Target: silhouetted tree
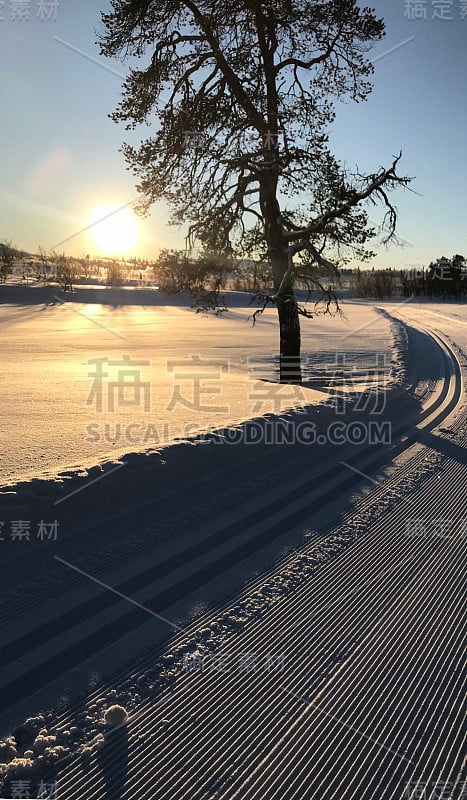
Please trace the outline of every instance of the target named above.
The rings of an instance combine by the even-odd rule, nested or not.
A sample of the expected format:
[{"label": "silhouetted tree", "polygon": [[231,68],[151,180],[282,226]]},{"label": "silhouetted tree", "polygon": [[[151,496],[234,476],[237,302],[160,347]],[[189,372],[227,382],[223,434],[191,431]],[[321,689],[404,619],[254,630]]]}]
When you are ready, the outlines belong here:
[{"label": "silhouetted tree", "polygon": [[59,255],[52,252],[50,257],[55,261],[56,267],[57,279],[63,291],[73,291],[73,282],[78,278],[78,271],[77,264],[72,259],[68,258],[63,254]]},{"label": "silhouetted tree", "polygon": [[[384,205],[383,237],[385,242],[395,236],[396,212],[388,197],[388,190],[408,184],[410,179],[396,174],[400,155],[388,166],[369,174],[351,173],[338,162],[329,149],[327,131],[334,118],[333,98],[351,97],[355,101],[364,101],[371,90],[372,63],[365,56],[370,47],[384,36],[384,22],[376,17],[372,9],[358,7],[356,0],[230,0],[224,3],[210,0],[111,0],[111,11],[102,15],[105,30],[100,40],[103,55],[145,58],[145,66],[132,68],[124,85],[123,98],[112,119],[125,122],[128,130],[152,120],[158,123],[153,135],[137,147],[125,143],[122,149],[129,165],[139,179],[140,209],[145,212],[155,200],[164,199],[172,206],[174,223],[189,223],[188,243],[204,235],[210,238],[211,246],[224,255],[232,245],[241,255],[244,237],[252,230],[248,220],[254,222],[259,239],[265,241],[273,275],[274,292],[269,300],[277,305],[280,325],[281,380],[301,382],[299,313],[306,316],[336,308],[337,296],[326,286],[326,273],[335,272],[334,260],[349,252],[363,260],[373,254],[364,247],[377,230],[370,226],[364,204],[380,202]],[[312,311],[297,302],[294,287],[297,278],[320,291],[323,302]],[[306,266],[294,256],[305,251],[308,255]]]},{"label": "silhouetted tree", "polygon": [[13,268],[16,256],[16,252],[9,241],[0,242],[0,282],[5,283],[8,276],[13,272]]},{"label": "silhouetted tree", "polygon": [[465,291],[466,266],[465,259],[461,254],[455,254],[452,259],[442,256],[429,264],[428,271],[427,289],[430,297],[437,297],[457,299],[463,295]]}]

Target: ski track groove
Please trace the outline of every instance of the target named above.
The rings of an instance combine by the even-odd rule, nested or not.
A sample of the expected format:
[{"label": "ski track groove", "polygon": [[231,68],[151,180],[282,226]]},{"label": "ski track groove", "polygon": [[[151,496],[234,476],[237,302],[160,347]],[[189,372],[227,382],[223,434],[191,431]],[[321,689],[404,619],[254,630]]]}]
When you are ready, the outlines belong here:
[{"label": "ski track groove", "polygon": [[[113,548],[107,545],[91,564],[81,563],[82,569],[91,570],[96,577],[102,577],[109,569],[114,569],[127,563],[128,553],[124,552],[121,556],[114,557]],[[55,583],[50,587],[41,587],[41,600],[48,599],[55,599],[60,592],[72,589],[79,585],[80,578],[63,567],[59,585]],[[0,623],[11,620],[13,615],[18,615],[36,607],[37,597],[27,601],[22,595],[19,599],[9,598],[7,608],[0,607]],[[258,466],[267,464],[268,484],[276,477],[279,481],[285,470],[281,453],[274,453],[274,459],[279,462],[272,470],[270,463],[270,454],[266,451],[255,460]],[[134,548],[130,554],[132,558],[142,554],[147,555],[148,551],[148,544],[145,540],[139,547]],[[302,466],[306,469],[309,463],[308,453],[296,459],[295,467],[298,472]],[[188,529],[199,520],[195,517],[181,522],[177,526],[177,530]],[[436,381],[424,382],[425,388],[423,392],[423,396],[418,398],[421,401],[425,395],[429,395],[435,387]],[[42,574],[42,569],[31,574],[29,579],[39,578]],[[162,521],[162,536],[165,529]],[[242,487],[251,486],[249,483]],[[8,587],[4,586],[4,593]]]},{"label": "ski track groove", "polygon": [[[170,747],[177,755],[177,759],[181,758],[183,755],[177,746],[177,742],[172,742]],[[158,749],[158,754],[162,761],[163,761],[164,752]],[[174,791],[176,787],[173,783],[171,783],[168,791]],[[227,755],[222,749],[222,760],[226,760],[225,759]],[[178,697],[176,702],[179,706],[183,698]],[[198,796],[198,793],[194,794],[192,791],[188,795],[193,797]],[[167,707],[164,711],[164,714],[168,715],[169,710]],[[217,739],[219,748],[224,744],[218,740]],[[206,762],[207,761],[203,760],[203,768],[206,769]],[[145,765],[140,762],[139,767],[140,771],[143,766]],[[225,687],[222,687],[222,691],[225,697]],[[188,697],[190,695],[191,686],[188,690]],[[185,797],[181,794],[175,796],[179,797]],[[70,774],[70,780],[72,780],[72,776]],[[152,777],[153,778],[157,777],[154,774]],[[164,795],[157,795],[161,797]],[[206,722],[210,722],[207,719]],[[291,703],[293,706],[294,702]],[[219,686],[219,691],[221,688]],[[188,764],[185,766],[189,766]],[[282,674],[281,679],[282,681]],[[167,778],[167,772],[166,775]]]},{"label": "ski track groove", "polygon": [[[443,757],[445,775],[458,774],[462,729],[450,726],[449,755],[441,745],[450,716],[438,730],[427,759],[422,738],[415,744],[417,727],[431,724],[437,708],[457,707],[462,677],[462,644],[449,638],[451,630],[462,638],[462,595],[453,609],[453,580],[466,560],[461,539],[409,539],[403,532],[408,510],[413,518],[424,510],[437,475],[426,476],[409,504],[382,513],[369,529],[320,566],[301,584],[267,609],[265,616],[249,624],[244,632],[230,637],[222,652],[236,655],[248,652],[275,652],[278,637],[287,666],[284,672],[256,673],[254,682],[235,672],[181,675],[174,694],[165,692],[155,706],[147,702],[147,715],[139,719],[137,734],[143,737],[145,753],[129,726],[134,752],[128,764],[129,781],[121,799],[132,797],[185,800],[236,800],[328,798],[401,800],[410,776],[402,760],[336,722],[284,691],[284,685],[306,699],[323,696],[329,713],[366,732],[387,747],[401,748],[422,763],[433,763],[428,780],[441,773],[435,762]],[[358,511],[345,515],[340,525],[313,539],[298,553],[292,553],[283,563],[317,548],[351,519],[371,508],[377,498],[396,488],[425,462],[426,446],[393,473],[384,485],[375,487],[359,502]],[[101,798],[106,795],[97,761],[85,773],[78,759],[59,778],[59,798]],[[307,645],[308,664],[303,654],[296,614],[306,608],[312,609],[316,624],[313,642]],[[462,463],[448,464],[450,483],[459,489],[449,497],[458,518],[462,505]],[[386,679],[383,703],[379,678],[364,665],[389,653],[384,669]],[[172,641],[171,648],[215,617],[211,609]],[[248,586],[248,595],[279,571],[279,563]],[[414,712],[413,704],[425,689],[434,703]],[[430,656],[426,665],[415,660],[421,637]],[[186,735],[192,713],[201,715],[202,725],[191,726],[193,737]],[[310,737],[318,743],[312,752],[314,785],[310,785]],[[169,732],[159,732],[162,718],[170,719]],[[385,712],[375,724],[371,719],[376,707]],[[90,694],[90,702],[103,694],[102,687]],[[119,769],[118,753],[107,765]],[[459,429],[467,420],[465,411],[455,425]],[[390,574],[391,591],[380,573]],[[342,775],[352,758],[351,776]],[[449,682],[450,675],[460,673],[455,683]],[[416,588],[423,578],[428,589]],[[67,712],[59,720],[62,724],[70,718]],[[430,679],[445,675],[438,684]],[[316,723],[310,726],[309,717],[316,717]],[[345,712],[338,711],[345,698]],[[384,783],[391,768],[395,773]],[[431,642],[439,643],[434,654]],[[427,386],[423,396],[433,390]]]}]

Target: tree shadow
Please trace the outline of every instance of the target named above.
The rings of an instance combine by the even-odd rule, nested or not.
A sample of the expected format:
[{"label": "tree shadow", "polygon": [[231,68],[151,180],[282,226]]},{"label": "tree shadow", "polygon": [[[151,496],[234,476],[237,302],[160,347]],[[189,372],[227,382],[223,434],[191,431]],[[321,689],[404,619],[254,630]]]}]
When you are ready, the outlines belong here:
[{"label": "tree shadow", "polygon": [[112,730],[106,731],[104,734],[105,740],[103,746],[99,749],[97,759],[102,772],[105,785],[105,796],[102,800],[120,800],[122,795],[127,777],[128,769],[129,746],[128,739],[128,732],[126,724]]},{"label": "tree shadow", "polygon": [[445,456],[463,465],[467,465],[467,449],[461,445],[425,430],[423,430],[417,433],[417,441]]}]

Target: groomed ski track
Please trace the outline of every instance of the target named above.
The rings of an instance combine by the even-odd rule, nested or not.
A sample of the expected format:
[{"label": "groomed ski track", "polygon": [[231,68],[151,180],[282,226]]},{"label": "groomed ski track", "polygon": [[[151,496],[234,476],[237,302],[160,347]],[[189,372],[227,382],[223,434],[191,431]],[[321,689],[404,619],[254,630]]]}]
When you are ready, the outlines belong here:
[{"label": "groomed ski track", "polygon": [[[288,485],[284,480],[275,506],[268,496],[263,504],[182,551],[191,571],[179,570],[176,554],[154,571],[141,551],[128,564],[115,563],[94,572],[113,587],[171,619],[171,608],[178,597],[198,591],[214,571],[221,576],[289,527],[312,525],[315,507],[332,504],[332,497],[356,487],[366,474],[368,489],[346,524],[312,536],[304,547],[247,586],[245,599],[269,582],[282,570],[303,571],[262,615],[238,632],[225,632],[221,651],[231,668],[182,671],[171,690],[148,692],[144,673],[153,667],[158,655],[149,655],[121,677],[121,682],[138,679],[146,687],[121,738],[109,743],[85,764],[79,756],[59,770],[57,798],[123,800],[297,799],[390,800],[439,797],[440,787],[449,785],[453,800],[464,796],[463,751],[465,740],[465,553],[467,413],[462,405],[465,365],[446,338],[429,324],[416,326],[434,341],[444,373],[441,380],[431,382],[417,420],[402,416],[393,429],[393,446],[382,453],[371,447],[339,452],[340,471],[334,463],[300,474]],[[69,573],[61,588],[68,598],[59,614],[35,626],[32,599],[19,603],[4,626],[6,649],[1,671],[3,708],[7,708],[23,685],[32,694],[139,626],[148,625],[143,613]],[[172,640],[170,649],[180,647],[224,611],[217,609],[204,615]],[[409,536],[408,520],[426,520],[428,535]],[[434,534],[433,522],[442,518],[451,520],[449,535]],[[104,686],[89,697],[89,707],[108,693]],[[381,469],[397,457],[397,468],[381,479]],[[265,666],[270,655],[280,662],[280,670]],[[320,561],[320,551],[328,541],[333,544]],[[57,723],[72,724],[69,711]]]}]

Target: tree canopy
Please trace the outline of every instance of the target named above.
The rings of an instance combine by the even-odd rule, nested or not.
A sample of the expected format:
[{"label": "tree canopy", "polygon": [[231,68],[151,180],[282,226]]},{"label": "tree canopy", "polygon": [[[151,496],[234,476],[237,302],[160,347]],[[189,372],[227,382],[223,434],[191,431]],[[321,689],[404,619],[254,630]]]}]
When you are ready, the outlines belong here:
[{"label": "tree canopy", "polygon": [[164,199],[172,209],[172,222],[189,224],[189,243],[199,240],[218,253],[241,252],[247,242],[265,243],[274,278],[273,301],[279,312],[282,379],[301,380],[299,314],[314,315],[296,301],[293,286],[297,277],[322,290],[325,312],[334,298],[325,286],[325,276],[341,258],[352,254],[363,260],[374,254],[366,246],[378,230],[368,221],[367,204],[383,203],[384,217],[381,229],[384,242],[394,237],[397,215],[387,193],[399,185],[407,186],[410,179],[396,174],[400,154],[370,174],[353,174],[333,156],[327,134],[335,116],[334,100],[348,97],[357,102],[365,100],[371,90],[372,64],[367,55],[370,47],[384,36],[384,24],[370,8],[360,8],[354,0],[271,0],[265,2],[234,0],[224,4],[210,0],[112,0],[110,13],[103,14],[102,54],[138,58],[125,81],[121,103],[111,117],[131,130],[144,123],[151,124],[151,135],[138,146],[123,144],[125,159],[139,181],[140,209],[145,212],[156,200]]}]

